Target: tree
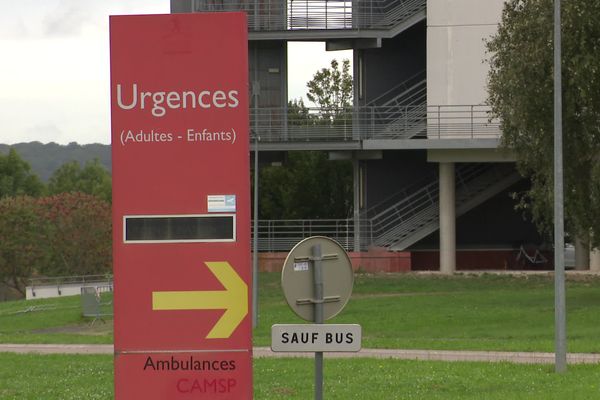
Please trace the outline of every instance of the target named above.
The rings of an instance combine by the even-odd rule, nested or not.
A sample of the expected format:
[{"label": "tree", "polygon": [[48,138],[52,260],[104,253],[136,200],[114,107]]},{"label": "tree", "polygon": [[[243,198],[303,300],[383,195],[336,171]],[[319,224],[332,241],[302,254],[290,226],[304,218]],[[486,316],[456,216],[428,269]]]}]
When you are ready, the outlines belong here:
[{"label": "tree", "polygon": [[78,161],[72,161],[64,164],[58,169],[54,173],[51,177],[48,184],[48,192],[52,195],[71,192],[78,192],[85,193],[99,197],[101,199],[110,203],[112,195],[111,182],[111,176],[97,158],[92,161],[88,161],[82,169]]},{"label": "tree", "polygon": [[111,272],[112,245],[111,236],[111,209],[108,203],[91,195],[80,193],[64,193],[55,196],[36,198],[29,196],[6,197],[0,200],[0,281],[24,294],[27,280],[36,275],[44,275],[51,276],[101,274]]},{"label": "tree", "polygon": [[295,190],[288,194],[288,206],[291,211],[292,218],[348,218],[352,208],[352,164],[348,161],[330,161],[326,152],[312,151],[290,153],[290,165],[291,181]]},{"label": "tree", "polygon": [[305,106],[304,102],[301,97],[300,99],[295,99],[288,101],[287,115],[288,125],[295,126],[306,126],[310,121],[314,120],[313,116],[310,114],[310,110]]},{"label": "tree", "polygon": [[304,151],[300,152],[290,152],[284,166],[267,166],[262,168],[260,174],[260,219],[296,219],[319,218],[346,218],[350,215],[352,194],[352,166],[350,162],[344,161],[329,161],[326,152],[314,151]]},{"label": "tree", "polygon": [[17,196],[0,199],[0,280],[6,285],[15,289],[24,295],[27,281],[35,272],[44,268],[48,259],[49,250],[47,240],[49,226],[45,220],[41,217],[39,200],[29,196]]},{"label": "tree", "polygon": [[11,196],[20,196],[25,195],[37,197],[41,195],[44,191],[44,186],[37,176],[32,172],[29,164],[20,157],[16,150],[11,148],[7,155],[0,154],[0,198]]},{"label": "tree", "polygon": [[111,271],[112,249],[112,231],[111,208],[109,203],[92,195],[81,193],[63,193],[40,199],[42,218],[49,223],[50,229],[47,240],[49,245],[49,257],[48,262],[39,272],[53,276],[103,274]]},{"label": "tree", "polygon": [[[505,5],[497,34],[486,43],[490,55],[489,100],[494,115],[501,120],[503,146],[515,152],[520,173],[531,180],[531,190],[518,195],[519,206],[527,211],[542,232],[551,232],[553,224],[553,46],[553,0],[508,0]],[[564,155],[565,217],[567,230],[573,235],[585,237],[591,231],[600,232],[600,88],[600,2],[594,1],[563,2],[562,18],[563,50],[562,58]],[[595,235],[594,246],[600,246],[600,235]]]},{"label": "tree", "polygon": [[[329,161],[326,152],[316,151],[289,152],[283,166],[265,166],[260,169],[259,189],[260,219],[270,219],[348,218],[352,209],[352,164],[348,161]],[[320,108],[318,114],[312,114],[301,99],[288,101],[288,126],[291,133],[296,126],[321,129],[326,125],[351,124],[352,119],[349,109],[352,105],[352,79],[348,60],[343,60],[341,70],[336,60],[332,60],[330,69],[324,68],[314,74],[313,79],[307,83],[308,90],[307,97]]]},{"label": "tree", "polygon": [[319,106],[321,119],[333,123],[338,123],[340,119],[347,116],[348,108],[352,107],[353,81],[350,72],[350,64],[348,59],[342,61],[341,70],[337,60],[333,59],[330,68],[324,68],[314,74],[313,79],[307,83],[308,92],[306,97],[318,107]]}]

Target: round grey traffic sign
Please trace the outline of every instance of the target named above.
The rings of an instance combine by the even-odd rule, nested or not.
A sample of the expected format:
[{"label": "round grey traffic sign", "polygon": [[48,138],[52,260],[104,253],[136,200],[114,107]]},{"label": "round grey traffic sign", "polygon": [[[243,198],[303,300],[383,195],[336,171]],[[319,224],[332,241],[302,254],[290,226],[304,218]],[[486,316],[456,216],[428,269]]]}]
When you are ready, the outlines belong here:
[{"label": "round grey traffic sign", "polygon": [[332,239],[321,236],[314,236],[301,241],[292,249],[285,260],[282,272],[282,288],[287,302],[293,311],[301,318],[308,321],[315,321],[315,310],[316,296],[315,291],[314,246],[320,245],[321,274],[323,286],[323,316],[325,320],[334,317],[342,310],[349,300],[352,290],[354,278],[350,258],[342,246]]}]

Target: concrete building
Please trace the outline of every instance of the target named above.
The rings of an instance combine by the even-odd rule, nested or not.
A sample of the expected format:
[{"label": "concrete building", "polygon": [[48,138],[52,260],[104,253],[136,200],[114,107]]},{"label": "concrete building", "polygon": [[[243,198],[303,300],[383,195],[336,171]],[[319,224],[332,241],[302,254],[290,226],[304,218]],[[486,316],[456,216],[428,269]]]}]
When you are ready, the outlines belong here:
[{"label": "concrete building", "polygon": [[[522,245],[543,243],[533,225],[523,220],[508,194],[528,187],[518,175],[511,155],[499,150],[499,122],[490,118],[486,90],[487,65],[484,40],[494,33],[501,16],[504,0],[335,0],[171,0],[171,12],[244,11],[248,13],[252,146],[258,145],[259,157],[264,159],[277,152],[316,150],[328,151],[331,159],[351,159],[354,166],[354,214],[351,220],[323,221],[261,221],[260,249],[271,252],[288,250],[299,238],[313,234],[325,234],[333,237],[355,252],[354,256],[366,263],[371,253],[383,260],[401,256],[409,261],[398,269],[439,269],[443,272],[475,268],[506,269],[527,267],[552,268],[551,256],[537,266],[535,257],[524,264],[518,256]],[[323,41],[329,51],[348,49],[353,51],[354,106],[346,124],[319,126],[290,122],[287,110],[287,44],[291,41]]]}]

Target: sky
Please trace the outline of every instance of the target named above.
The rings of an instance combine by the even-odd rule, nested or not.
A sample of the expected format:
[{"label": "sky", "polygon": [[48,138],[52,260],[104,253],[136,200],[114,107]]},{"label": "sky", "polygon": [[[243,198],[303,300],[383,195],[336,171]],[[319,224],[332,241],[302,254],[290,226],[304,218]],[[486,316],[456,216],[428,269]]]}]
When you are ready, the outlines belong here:
[{"label": "sky", "polygon": [[[169,12],[169,0],[18,0],[3,8],[0,18],[0,100],[0,143],[10,144],[33,141],[61,143],[110,143],[109,38],[108,15],[137,14],[157,14]],[[328,66],[332,58],[352,58],[349,52],[325,53],[323,43],[292,43],[289,47],[289,98],[302,97],[306,91],[306,83],[318,69]]]}]

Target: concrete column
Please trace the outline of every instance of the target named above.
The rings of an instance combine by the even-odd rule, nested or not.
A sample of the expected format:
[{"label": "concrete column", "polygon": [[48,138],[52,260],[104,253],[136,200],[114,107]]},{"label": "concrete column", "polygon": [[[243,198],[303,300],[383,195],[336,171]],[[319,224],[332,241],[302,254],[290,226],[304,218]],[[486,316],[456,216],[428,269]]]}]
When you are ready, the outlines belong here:
[{"label": "concrete column", "polygon": [[456,270],[456,217],[455,194],[455,167],[454,163],[439,163],[439,195],[440,245],[440,272],[444,274],[453,274]]},{"label": "concrete column", "polygon": [[356,253],[360,251],[361,234],[360,227],[360,183],[360,165],[357,154],[353,153],[352,161],[353,165],[353,211],[354,233],[354,238],[353,249]]},{"label": "concrete column", "polygon": [[600,249],[592,249],[590,252],[590,270],[594,272],[600,273]]},{"label": "concrete column", "polygon": [[577,236],[575,239],[575,245],[574,243],[575,251],[575,270],[588,270],[590,267],[590,258],[589,239],[585,237]]}]

